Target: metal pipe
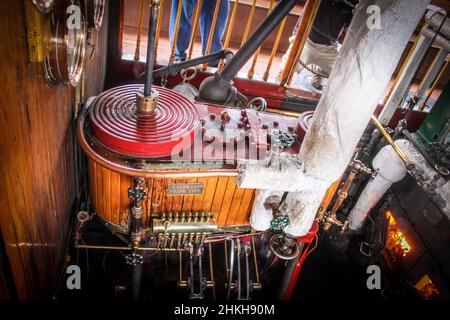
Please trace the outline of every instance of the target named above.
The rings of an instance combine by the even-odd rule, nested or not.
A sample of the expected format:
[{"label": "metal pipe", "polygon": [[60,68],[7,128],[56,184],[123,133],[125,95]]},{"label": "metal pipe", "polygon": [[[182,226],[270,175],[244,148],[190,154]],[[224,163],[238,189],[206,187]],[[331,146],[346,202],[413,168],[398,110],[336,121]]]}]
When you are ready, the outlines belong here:
[{"label": "metal pipe", "polygon": [[203,249],[203,245],[201,244],[199,244],[198,256],[199,272],[199,298],[202,299],[204,298],[203,291],[203,272],[202,265]]},{"label": "metal pipe", "polygon": [[227,300],[230,300],[231,294],[232,281],[233,277],[234,261],[234,254],[235,248],[234,241],[235,240],[231,239],[230,254],[230,266],[228,279],[227,296]]},{"label": "metal pipe", "polygon": [[194,289],[195,289],[194,282],[195,284],[194,277],[194,270],[193,261],[194,255],[193,251],[194,251],[192,243],[189,243],[189,250],[190,258],[189,262],[190,266],[190,296],[191,300],[195,296]]},{"label": "metal pipe", "polygon": [[417,44],[414,50],[411,54],[410,58],[403,71],[399,76],[398,80],[383,109],[379,117],[380,122],[384,125],[388,125],[395,111],[400,104],[406,93],[412,81],[417,70],[427,51],[433,42],[431,38],[426,37],[422,34],[420,34]]},{"label": "metal pipe", "polygon": [[149,25],[149,31],[147,52],[146,71],[146,77],[144,89],[144,96],[147,97],[151,96],[152,90],[151,92],[151,87],[153,79],[154,58],[155,48],[156,31],[158,18],[159,8],[160,3],[159,0],[151,0],[151,11]]},{"label": "metal pipe", "polygon": [[237,244],[237,300],[241,300],[241,294],[242,296],[241,287],[241,281],[242,283],[241,274],[241,241],[238,239],[236,240]]},{"label": "metal pipe", "polygon": [[408,165],[409,161],[405,153],[400,149],[392,138],[377,118],[373,115],[372,114],[371,119],[371,120],[387,141],[392,147],[396,153],[405,164]]},{"label": "metal pipe", "polygon": [[229,82],[233,79],[264,41],[289,13],[296,4],[298,0],[281,0],[280,2],[271,13],[260,25],[250,37],[236,54],[234,58],[228,63],[220,74],[221,74],[222,79]]},{"label": "metal pipe", "polygon": [[[120,246],[115,246],[95,245],[91,245],[82,244],[74,246],[77,249],[86,249],[101,250],[105,250],[126,251],[131,251],[135,250],[130,246],[128,247]],[[159,248],[142,247],[138,247],[137,250],[138,251],[156,252],[159,251],[171,252],[186,251],[185,249],[180,249],[182,250],[171,248],[167,248],[163,250]]]},{"label": "metal pipe", "polygon": [[445,64],[440,71],[438,75],[431,86],[430,90],[429,90],[427,95],[423,103],[420,108],[420,110],[423,110],[426,106],[431,96],[439,82],[445,72],[446,71],[450,61],[450,59],[448,59]]},{"label": "metal pipe", "polygon": [[213,296],[213,300],[216,300],[215,280],[214,275],[213,262],[212,245],[211,243],[208,244],[209,248],[208,253],[209,253],[209,257],[210,275],[211,281],[213,285],[212,290]]},{"label": "metal pipe", "polygon": [[141,287],[142,277],[142,267],[143,267],[141,263],[136,263],[138,264],[134,264],[131,268],[131,277],[132,277],[131,281],[131,285],[132,299],[135,300],[139,300],[140,298]]},{"label": "metal pipe", "polygon": [[443,64],[445,63],[446,58],[448,54],[448,50],[442,48],[436,56],[432,64],[428,70],[424,78],[421,82],[419,87],[414,97],[418,100],[417,101],[421,99],[424,95],[432,83],[439,73]]},{"label": "metal pipe", "polygon": [[425,19],[427,23],[435,29],[440,29],[440,31],[445,37],[449,38],[450,36],[450,19],[448,18],[448,14],[444,14],[441,12],[431,10],[426,14]]},{"label": "metal pipe", "polygon": [[256,254],[256,250],[254,238],[252,235],[252,245],[254,261],[256,277],[256,281],[259,286],[260,283],[259,270],[257,260]]},{"label": "metal pipe", "polygon": [[425,36],[430,39],[434,39],[434,42],[439,45],[446,49],[446,50],[450,50],[450,40],[440,34],[429,28],[425,28],[422,32],[424,36]]},{"label": "metal pipe", "polygon": [[[232,51],[227,49],[223,49],[211,54],[199,57],[193,59],[178,63],[170,64],[168,66],[164,67],[158,69],[153,71],[153,79],[169,75],[175,75],[181,70],[197,66],[207,62],[213,61],[219,59],[224,59],[228,61],[231,60],[234,55]],[[139,76],[141,77],[146,73],[144,73]]]},{"label": "metal pipe", "polygon": [[250,300],[250,281],[249,258],[250,250],[251,250],[249,245],[248,242],[245,246],[245,257],[246,275],[246,300]]},{"label": "metal pipe", "polygon": [[[287,266],[283,274],[283,277],[280,284],[280,288],[279,289],[277,298],[280,300],[285,300],[286,298],[286,293],[292,281],[293,276],[299,262],[299,260],[304,256],[300,253],[296,258],[288,262]],[[299,243],[300,249],[301,252],[302,250],[304,245],[303,243]],[[295,279],[295,283],[296,281],[298,279]]]}]

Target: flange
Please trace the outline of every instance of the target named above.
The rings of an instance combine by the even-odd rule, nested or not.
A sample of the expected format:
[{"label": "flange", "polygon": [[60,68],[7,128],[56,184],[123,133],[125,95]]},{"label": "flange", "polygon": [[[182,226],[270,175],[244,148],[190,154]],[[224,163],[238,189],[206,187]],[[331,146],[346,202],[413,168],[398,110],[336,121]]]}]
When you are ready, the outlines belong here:
[{"label": "flange", "polygon": [[142,91],[144,85],[138,84],[133,84],[110,89],[95,98],[89,111],[89,117],[90,127],[95,136],[104,146],[113,151],[133,157],[152,158],[169,156],[178,153],[192,144],[199,130],[199,120],[195,106],[191,101],[172,90],[155,86],[151,87],[159,96],[154,113],[146,113],[138,112],[136,94]]},{"label": "flange", "polygon": [[76,88],[83,72],[83,66],[86,49],[86,29],[85,16],[81,14],[78,24],[70,25],[67,20],[69,16],[67,9],[73,5],[80,8],[80,0],[67,0],[59,3],[55,7],[51,21],[51,30],[52,34],[50,40],[49,47],[49,51],[44,61],[45,76],[47,81],[51,84],[56,84],[60,82],[69,83]]},{"label": "flange", "polygon": [[310,126],[311,126],[314,113],[313,111],[309,111],[301,114],[298,121],[297,126],[296,132],[298,137],[301,141],[303,141]]}]

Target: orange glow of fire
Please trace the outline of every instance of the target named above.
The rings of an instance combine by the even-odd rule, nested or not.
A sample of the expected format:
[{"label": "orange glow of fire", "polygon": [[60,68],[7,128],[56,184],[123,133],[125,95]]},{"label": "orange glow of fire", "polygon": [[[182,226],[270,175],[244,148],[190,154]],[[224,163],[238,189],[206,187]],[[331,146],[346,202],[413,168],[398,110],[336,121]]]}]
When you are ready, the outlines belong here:
[{"label": "orange glow of fire", "polygon": [[412,249],[406,238],[399,228],[391,212],[389,210],[386,212],[386,216],[389,222],[389,226],[390,230],[388,236],[388,243],[391,244],[387,246],[391,248],[394,247],[400,256],[405,257]]}]

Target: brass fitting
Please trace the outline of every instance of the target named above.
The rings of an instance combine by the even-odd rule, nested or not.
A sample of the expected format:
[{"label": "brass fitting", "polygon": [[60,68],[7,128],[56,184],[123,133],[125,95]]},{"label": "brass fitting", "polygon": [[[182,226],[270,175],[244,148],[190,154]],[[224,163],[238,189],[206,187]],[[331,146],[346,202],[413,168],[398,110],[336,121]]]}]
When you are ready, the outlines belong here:
[{"label": "brass fitting", "polygon": [[156,91],[152,91],[150,96],[144,96],[143,92],[139,91],[137,94],[137,104],[138,112],[141,113],[147,114],[152,113],[156,110],[157,105],[157,101],[159,97],[159,93]]}]

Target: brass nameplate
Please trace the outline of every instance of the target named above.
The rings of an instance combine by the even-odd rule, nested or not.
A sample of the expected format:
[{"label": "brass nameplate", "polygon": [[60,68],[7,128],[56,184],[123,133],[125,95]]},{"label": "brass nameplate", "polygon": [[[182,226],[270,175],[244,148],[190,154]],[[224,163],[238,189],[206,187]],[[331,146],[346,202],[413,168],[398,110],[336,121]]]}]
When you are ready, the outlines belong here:
[{"label": "brass nameplate", "polygon": [[169,184],[167,190],[166,194],[169,196],[190,195],[201,195],[203,192],[204,187],[204,183],[177,183],[173,184]]}]

